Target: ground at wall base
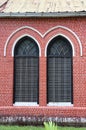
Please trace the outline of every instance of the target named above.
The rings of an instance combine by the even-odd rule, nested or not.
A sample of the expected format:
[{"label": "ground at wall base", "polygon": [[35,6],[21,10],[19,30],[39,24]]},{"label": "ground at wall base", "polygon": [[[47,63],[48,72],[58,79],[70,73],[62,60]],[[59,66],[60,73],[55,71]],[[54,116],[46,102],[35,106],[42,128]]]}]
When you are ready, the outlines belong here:
[{"label": "ground at wall base", "polygon": [[81,118],[77,117],[47,117],[37,116],[39,117],[35,116],[0,116],[0,124],[2,124],[7,125],[5,124],[9,125],[7,124],[12,125],[35,125],[33,126],[39,125],[43,125],[44,122],[47,122],[52,121],[56,123],[57,125],[64,126],[69,126],[82,127],[86,127],[86,118],[83,118],[79,117]]}]

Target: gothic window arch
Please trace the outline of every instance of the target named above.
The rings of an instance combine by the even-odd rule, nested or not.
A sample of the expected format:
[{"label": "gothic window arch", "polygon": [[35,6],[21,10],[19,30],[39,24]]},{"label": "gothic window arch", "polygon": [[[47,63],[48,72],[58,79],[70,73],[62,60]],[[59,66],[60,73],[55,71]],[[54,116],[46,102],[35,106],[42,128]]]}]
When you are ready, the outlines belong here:
[{"label": "gothic window arch", "polygon": [[67,103],[72,104],[73,102],[73,76],[72,72],[73,68],[72,63],[72,48],[70,43],[67,39],[62,36],[58,36],[56,37],[50,41],[50,42],[47,48],[47,95],[48,93],[47,98],[47,102],[52,104],[53,103],[60,104],[58,103],[63,103],[63,104]]},{"label": "gothic window arch", "polygon": [[26,36],[22,38],[17,42],[17,43],[14,50],[14,103],[16,104],[20,104],[18,103],[22,104],[26,103],[26,105],[33,103],[36,103],[36,105],[39,101],[38,96],[39,98],[39,50],[38,46],[35,41],[31,38],[27,36]]}]

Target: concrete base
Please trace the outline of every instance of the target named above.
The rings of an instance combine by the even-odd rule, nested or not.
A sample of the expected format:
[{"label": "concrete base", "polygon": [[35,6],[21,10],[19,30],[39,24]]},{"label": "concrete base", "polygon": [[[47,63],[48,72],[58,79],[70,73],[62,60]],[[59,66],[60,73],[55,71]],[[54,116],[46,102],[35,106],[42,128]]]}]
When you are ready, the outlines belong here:
[{"label": "concrete base", "polygon": [[86,118],[81,118],[73,117],[75,118],[71,117],[42,117],[38,116],[40,117],[33,116],[35,117],[23,116],[0,116],[0,124],[4,124],[15,125],[43,125],[44,120],[46,122],[52,121],[56,123],[57,125],[66,126],[78,126],[81,127],[79,126],[85,127],[86,125]]}]

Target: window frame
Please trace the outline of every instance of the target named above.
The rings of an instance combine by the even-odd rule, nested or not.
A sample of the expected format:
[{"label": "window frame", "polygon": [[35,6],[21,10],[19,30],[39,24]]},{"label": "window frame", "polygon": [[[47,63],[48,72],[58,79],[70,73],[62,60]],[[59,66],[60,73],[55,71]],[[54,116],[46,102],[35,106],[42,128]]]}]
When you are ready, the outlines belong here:
[{"label": "window frame", "polygon": [[[13,106],[39,106],[39,47],[38,45],[34,39],[32,39],[32,37],[26,36],[20,39],[19,39],[19,41],[17,41],[16,45],[15,45],[15,48],[14,48],[14,89],[13,89]],[[17,44],[22,44],[18,42],[21,40],[26,37],[27,38],[33,40],[35,44],[38,49],[38,57],[36,56],[36,58],[38,58],[38,87],[37,87],[37,93],[38,93],[38,95],[37,95],[37,102],[18,102],[18,101],[15,101],[15,48],[16,48]],[[31,57],[35,58],[34,56],[23,56],[23,59],[25,57],[31,58]],[[22,57],[22,56],[18,56],[18,57]],[[16,56],[17,57],[17,56]]]},{"label": "window frame", "polygon": [[[52,41],[56,38],[61,37],[69,42],[69,43],[71,42],[67,40],[69,39],[64,38],[66,37],[61,36],[57,36],[53,38],[49,43],[47,47],[47,55],[46,53],[47,57],[47,106],[73,106],[73,49],[72,51],[71,64],[71,102],[48,102],[48,48],[50,44],[53,44]],[[70,44],[71,48],[72,50],[72,48],[71,44]],[[51,45],[51,46],[52,46],[53,45]],[[55,58],[55,57],[54,56],[54,58]]]}]

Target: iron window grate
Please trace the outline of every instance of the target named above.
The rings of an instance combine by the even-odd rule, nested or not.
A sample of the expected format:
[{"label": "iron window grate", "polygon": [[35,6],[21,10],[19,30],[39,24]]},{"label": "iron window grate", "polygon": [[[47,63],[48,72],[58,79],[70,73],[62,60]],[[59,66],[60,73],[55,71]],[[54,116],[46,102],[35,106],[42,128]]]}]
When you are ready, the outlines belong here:
[{"label": "iron window grate", "polygon": [[39,52],[37,44],[30,38],[26,37],[25,37],[19,41],[16,46],[15,48],[14,67],[14,103],[17,102],[37,102],[38,104],[39,100],[38,98],[39,96]]},{"label": "iron window grate", "polygon": [[47,102],[69,102],[73,103],[73,88],[72,84],[73,80],[72,73],[72,48],[69,42],[69,41],[64,38],[60,36],[58,37],[57,37],[51,41],[47,49],[47,91],[48,93],[47,98]]}]

